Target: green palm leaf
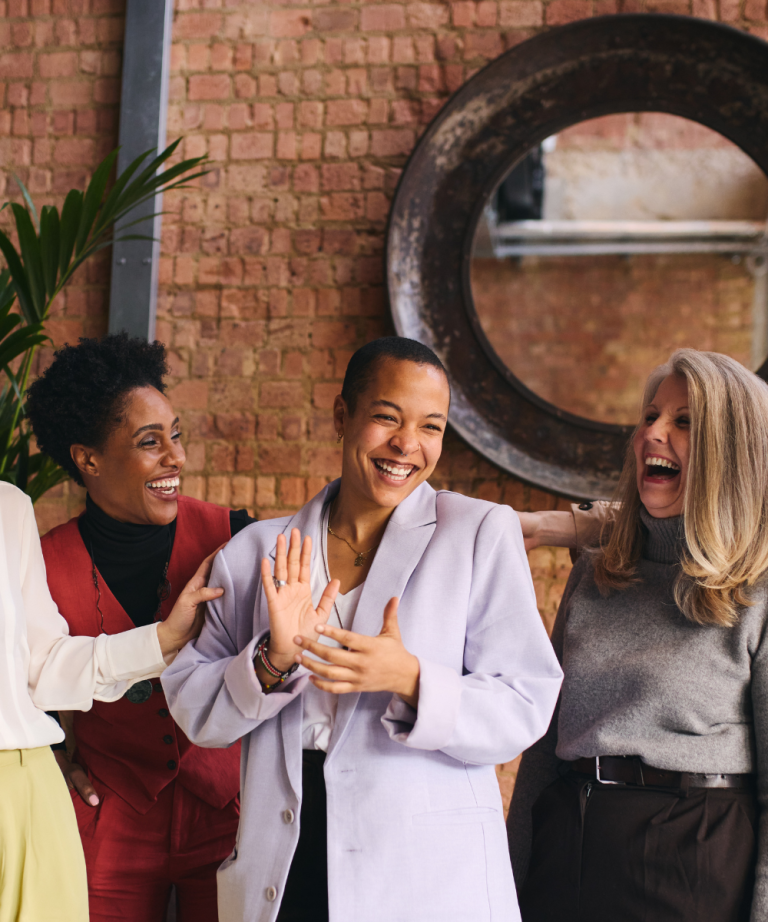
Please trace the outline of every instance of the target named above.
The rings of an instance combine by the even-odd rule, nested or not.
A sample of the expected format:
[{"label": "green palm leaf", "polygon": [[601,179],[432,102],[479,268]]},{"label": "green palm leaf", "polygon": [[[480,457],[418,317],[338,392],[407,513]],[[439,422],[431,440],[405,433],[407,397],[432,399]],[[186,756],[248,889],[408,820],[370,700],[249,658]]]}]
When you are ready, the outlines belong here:
[{"label": "green palm leaf", "polygon": [[[7,235],[0,230],[0,251],[7,265],[0,273],[0,465],[0,481],[14,483],[35,501],[52,487],[69,476],[48,457],[30,450],[32,435],[25,420],[24,397],[36,348],[47,340],[43,326],[53,301],[83,261],[114,242],[115,224],[162,191],[181,188],[208,172],[200,168],[204,158],[187,159],[158,173],[177,150],[181,138],[159,153],[151,150],[137,157],[106,191],[119,152],[113,151],[97,167],[85,191],[70,190],[60,211],[47,204],[38,215],[31,197],[23,183],[14,175],[25,204],[11,203],[19,243],[18,250]],[[150,220],[145,215],[121,226],[118,240],[149,239],[148,235],[124,233],[133,225]],[[11,311],[18,298],[18,314]]]}]

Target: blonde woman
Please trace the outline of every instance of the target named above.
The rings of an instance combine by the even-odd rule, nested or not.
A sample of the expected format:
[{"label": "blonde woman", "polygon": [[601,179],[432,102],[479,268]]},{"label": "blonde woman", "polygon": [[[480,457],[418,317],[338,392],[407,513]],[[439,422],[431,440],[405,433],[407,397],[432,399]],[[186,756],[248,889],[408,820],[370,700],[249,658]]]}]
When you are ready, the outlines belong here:
[{"label": "blonde woman", "polygon": [[50,747],[64,738],[60,726],[44,711],[62,709],[89,710],[95,700],[118,700],[135,682],[158,676],[180,648],[200,631],[202,615],[197,606],[221,596],[224,590],[204,588],[214,555],[203,562],[163,623],[148,625],[121,634],[73,637],[51,598],[31,500],[13,485],[0,483],[0,922],[89,922],[85,863],[71,797]]},{"label": "blonde woman", "polygon": [[648,379],[642,417],[628,450],[613,519],[603,530],[599,547],[582,555],[571,573],[552,638],[566,678],[548,733],[523,758],[507,827],[524,922],[573,919],[585,922],[727,922],[768,920],[768,828],[762,814],[768,795],[768,594],[764,577],[768,562],[768,386],[727,356],[685,349],[677,352]]}]

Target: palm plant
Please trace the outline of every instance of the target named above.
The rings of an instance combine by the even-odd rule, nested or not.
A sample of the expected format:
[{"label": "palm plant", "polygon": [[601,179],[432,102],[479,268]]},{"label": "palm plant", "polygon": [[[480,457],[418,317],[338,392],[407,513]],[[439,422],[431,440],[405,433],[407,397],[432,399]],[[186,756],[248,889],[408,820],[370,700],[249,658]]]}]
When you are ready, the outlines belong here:
[{"label": "palm plant", "polygon": [[0,249],[8,267],[0,272],[0,368],[5,379],[0,388],[0,481],[10,482],[27,493],[35,503],[45,492],[69,476],[45,454],[30,452],[32,436],[25,419],[24,398],[37,348],[48,339],[43,328],[52,303],[84,261],[116,240],[147,239],[146,235],[123,233],[127,228],[149,219],[145,216],[121,226],[118,237],[114,236],[116,223],[159,192],[182,187],[205,173],[205,169],[190,175],[204,158],[187,159],[158,173],[159,168],[172,157],[181,139],[147,162],[153,151],[148,151],[136,158],[106,192],[118,151],[111,152],[96,169],[85,192],[70,190],[60,213],[54,206],[43,206],[39,216],[26,187],[14,175],[26,205],[5,202],[0,212],[10,204],[18,240],[18,251],[7,234],[0,230]]}]

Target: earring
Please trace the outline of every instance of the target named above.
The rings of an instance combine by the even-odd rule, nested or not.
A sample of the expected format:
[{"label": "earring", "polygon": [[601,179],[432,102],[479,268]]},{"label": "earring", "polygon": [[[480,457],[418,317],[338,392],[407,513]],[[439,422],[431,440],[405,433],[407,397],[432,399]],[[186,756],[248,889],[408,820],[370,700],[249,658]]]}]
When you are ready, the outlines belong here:
[{"label": "earring", "polygon": [[339,443],[342,441],[343,437],[343,431],[339,431],[337,435],[337,443]]}]

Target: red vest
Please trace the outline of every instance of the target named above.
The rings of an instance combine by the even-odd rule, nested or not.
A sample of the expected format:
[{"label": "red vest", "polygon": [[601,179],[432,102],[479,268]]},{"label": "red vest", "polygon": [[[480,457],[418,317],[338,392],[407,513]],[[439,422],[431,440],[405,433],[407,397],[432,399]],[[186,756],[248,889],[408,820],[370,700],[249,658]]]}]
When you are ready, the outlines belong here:
[{"label": "red vest", "polygon": [[[175,779],[209,805],[220,809],[237,796],[240,784],[240,742],[228,749],[203,749],[192,744],[170,716],[159,678],[152,680],[153,692],[145,703],[133,703],[124,697],[112,703],[94,701],[91,711],[74,711],[74,730],[77,742],[77,761],[139,812],[147,813],[162,789]],[[102,622],[97,611],[91,559],[80,535],[76,517],[50,531],[41,539],[50,592],[73,635],[98,636]],[[231,536],[228,509],[180,496],[174,542],[167,576],[173,590],[161,608],[166,618],[184,586],[194,574],[201,561]],[[100,577],[101,605],[105,633],[114,634],[135,628],[133,622]]]}]

